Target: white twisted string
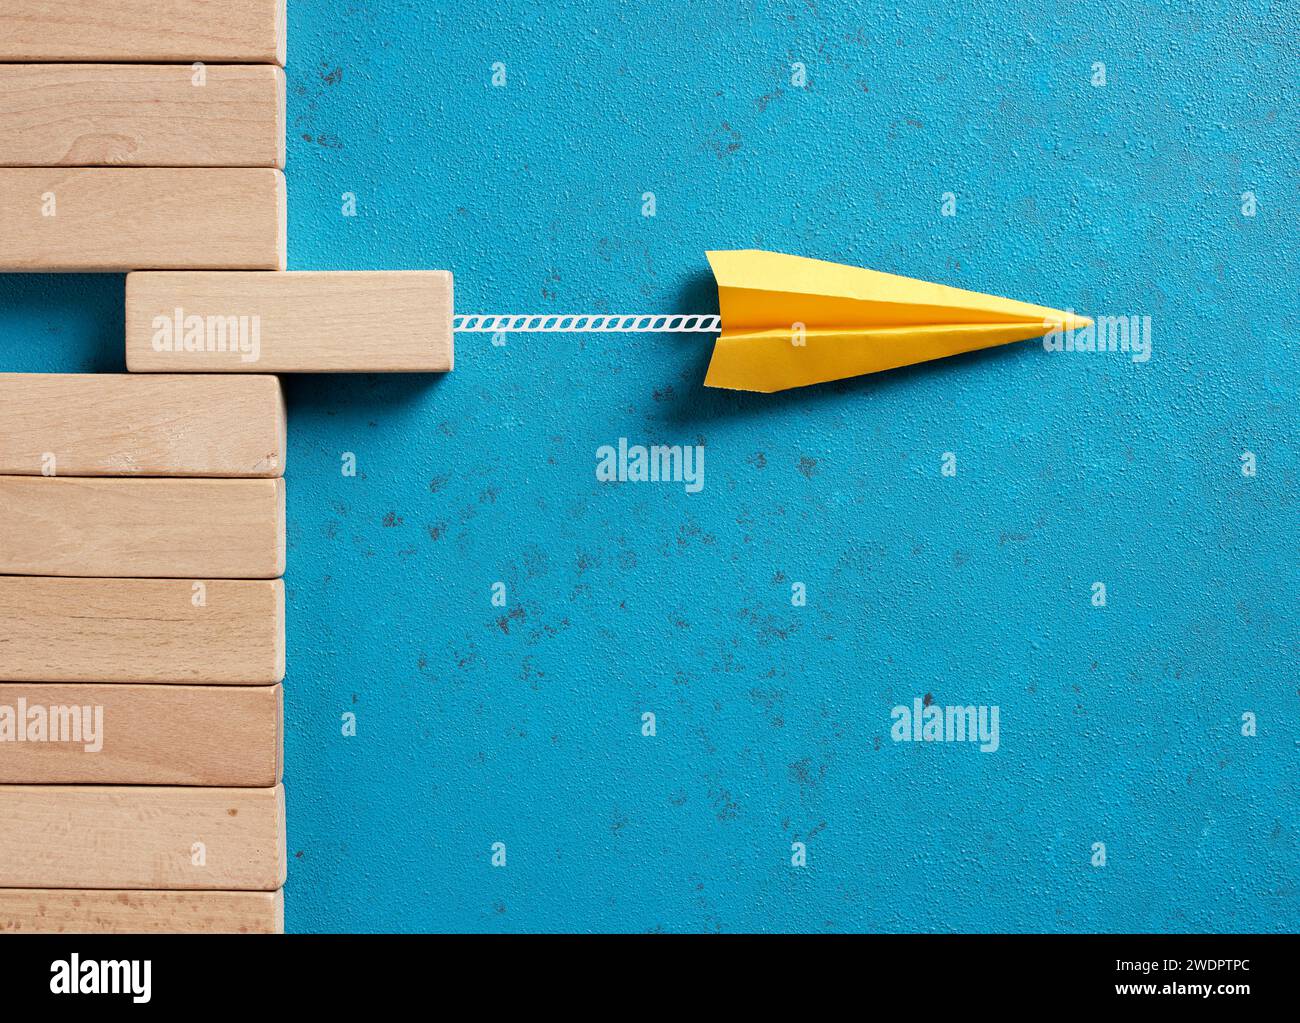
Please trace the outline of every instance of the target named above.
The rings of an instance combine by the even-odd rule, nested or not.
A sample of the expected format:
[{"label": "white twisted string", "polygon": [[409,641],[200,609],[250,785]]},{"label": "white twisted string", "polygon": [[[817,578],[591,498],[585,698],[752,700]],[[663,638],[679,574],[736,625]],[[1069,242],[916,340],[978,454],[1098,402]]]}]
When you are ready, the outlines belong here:
[{"label": "white twisted string", "polygon": [[720,333],[720,316],[716,314],[632,314],[628,315],[592,314],[463,314],[453,316],[453,329],[458,332],[588,332],[701,332]]}]

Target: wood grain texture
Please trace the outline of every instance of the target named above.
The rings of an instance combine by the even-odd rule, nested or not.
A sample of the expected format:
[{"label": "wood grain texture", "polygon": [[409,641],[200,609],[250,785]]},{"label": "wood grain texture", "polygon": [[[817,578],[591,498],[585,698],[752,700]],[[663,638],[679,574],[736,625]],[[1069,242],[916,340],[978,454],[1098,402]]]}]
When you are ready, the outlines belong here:
[{"label": "wood grain texture", "polygon": [[0,684],[0,784],[85,784],[271,787],[282,777],[282,686],[206,686],[99,684],[5,683]]},{"label": "wood grain texture", "polygon": [[281,385],[275,376],[134,376],[127,374],[32,374],[0,373],[0,473],[9,475],[279,477],[284,473],[286,445],[286,414]]},{"label": "wood grain texture", "polygon": [[[210,684],[276,684],[284,676],[284,591],[282,581],[94,579],[0,576],[0,681],[205,683]],[[205,606],[194,606],[201,596]]]},{"label": "wood grain texture", "polygon": [[285,0],[5,0],[0,6],[0,61],[213,61],[285,64]]},{"label": "wood grain texture", "polygon": [[0,933],[119,934],[218,933],[281,934],[284,928],[283,892],[213,891],[157,891],[0,888]]},{"label": "wood grain texture", "polygon": [[148,268],[283,270],[286,256],[285,182],[281,171],[267,168],[0,168],[0,270],[20,271],[117,272]]},{"label": "wood grain texture", "polygon": [[281,68],[269,65],[213,65],[197,71],[187,65],[75,64],[0,64],[0,165],[19,167],[68,166],[215,167],[256,167],[283,168],[285,151],[285,75]]},{"label": "wood grain texture", "polygon": [[[445,372],[453,369],[453,279],[447,271],[361,271],[357,272],[293,272],[270,275],[253,273],[145,272],[128,274],[126,288],[126,363],[132,372]],[[239,347],[208,342],[209,323],[240,317],[243,339],[257,338]]]},{"label": "wood grain texture", "polygon": [[199,479],[101,479],[17,476],[0,476],[0,521],[6,526],[0,534],[0,574],[53,576],[271,579],[283,575],[285,559],[285,485],[283,479],[237,480]]},{"label": "wood grain texture", "polygon": [[283,786],[256,788],[207,788],[21,785],[0,788],[0,888],[166,889],[274,891],[282,887],[286,872]]}]

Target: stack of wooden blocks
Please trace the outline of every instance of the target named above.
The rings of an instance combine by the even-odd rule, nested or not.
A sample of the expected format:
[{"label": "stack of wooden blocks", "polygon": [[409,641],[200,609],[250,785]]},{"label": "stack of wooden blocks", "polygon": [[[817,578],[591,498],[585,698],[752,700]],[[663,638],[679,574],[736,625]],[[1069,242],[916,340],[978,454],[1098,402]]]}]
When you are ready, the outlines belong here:
[{"label": "stack of wooden blocks", "polygon": [[0,26],[0,271],[126,271],[126,374],[0,374],[0,931],[280,931],[286,866],[281,684],[285,671],[285,409],[277,372],[443,372],[452,367],[452,280],[447,272],[287,273],[286,262],[284,0],[3,0]]},{"label": "stack of wooden blocks", "polygon": [[284,801],[281,778],[281,682],[285,668],[283,567],[285,557],[284,412],[276,377],[0,374],[0,611],[0,852],[0,930],[279,930],[286,867]]}]

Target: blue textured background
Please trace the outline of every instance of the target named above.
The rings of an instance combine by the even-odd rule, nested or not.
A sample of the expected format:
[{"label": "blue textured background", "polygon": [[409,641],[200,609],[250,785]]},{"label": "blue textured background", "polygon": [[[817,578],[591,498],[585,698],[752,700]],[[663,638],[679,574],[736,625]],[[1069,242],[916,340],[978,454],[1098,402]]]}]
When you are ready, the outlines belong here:
[{"label": "blue textured background", "polygon": [[[288,926],[294,930],[1296,930],[1300,925],[1296,386],[1296,30],[1284,4],[1036,4],[1021,13],[959,11],[948,4],[690,3],[671,16],[628,3],[290,3],[289,196],[291,269],[452,268],[459,312],[715,310],[703,249],[756,246],[854,263],[1083,312],[1152,316],[1155,355],[1143,366],[1120,354],[1049,354],[1033,342],[890,374],[768,397],[702,390],[709,340],[696,336],[462,338],[448,378],[303,377],[289,380]],[[122,370],[120,277],[0,278],[5,369]],[[1001,706],[1001,751],[889,741],[890,707],[929,692],[937,702]],[[595,448],[618,439],[707,445],[705,490],[595,482]],[[807,842],[808,868],[790,867],[791,842]],[[1242,711],[1258,714],[1258,737],[1240,736]],[[808,88],[790,87],[793,61],[807,63]],[[508,608],[489,605],[495,580],[508,584]],[[958,454],[958,477],[940,476],[942,452]],[[1241,451],[1257,453],[1258,477],[1240,474]],[[1107,583],[1108,607],[1089,605],[1094,580]],[[343,451],[357,453],[358,477],[339,474]],[[658,736],[640,736],[641,712],[657,714]],[[1106,842],[1108,866],[1090,866],[1091,843]],[[507,64],[507,87],[490,87],[492,62]],[[508,844],[507,867],[489,865],[494,841]],[[341,193],[357,195],[358,217],[340,216]],[[342,712],[357,713],[358,736],[340,735]],[[790,606],[794,580],[808,585],[807,607]],[[958,216],[939,217],[945,191],[957,194]],[[1240,215],[1245,190],[1258,194],[1258,216]],[[656,193],[657,217],[641,217],[642,192]],[[1106,62],[1108,85],[1091,86],[1092,62]]]}]

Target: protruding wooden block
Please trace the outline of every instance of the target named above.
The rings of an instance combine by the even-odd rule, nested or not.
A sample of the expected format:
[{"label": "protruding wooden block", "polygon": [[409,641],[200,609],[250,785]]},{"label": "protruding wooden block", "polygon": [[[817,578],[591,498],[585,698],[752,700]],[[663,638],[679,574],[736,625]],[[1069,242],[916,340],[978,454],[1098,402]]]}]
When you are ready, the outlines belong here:
[{"label": "protruding wooden block", "polygon": [[283,479],[228,480],[216,479],[102,479],[17,476],[0,476],[0,574],[52,576],[270,579],[283,575],[285,559],[285,487]]},{"label": "protruding wooden block", "polygon": [[51,889],[0,889],[0,933],[127,934],[232,933],[281,934],[284,927],[282,890],[273,892],[226,891],[166,891]]},{"label": "protruding wooden block", "polygon": [[5,0],[0,7],[0,61],[132,61],[136,62],[199,61],[285,64],[286,47],[286,0],[51,0]]},{"label": "protruding wooden block", "polygon": [[0,271],[94,271],[119,272],[140,269],[284,269],[286,256],[286,205],[284,176],[280,170],[264,168],[2,168],[0,179]]},{"label": "protruding wooden block", "polygon": [[270,685],[282,681],[285,672],[283,581],[100,579],[0,576],[0,681],[201,683]]},{"label": "protruding wooden block", "polygon": [[128,274],[126,289],[126,351],[128,368],[134,372],[447,372],[453,368],[453,279],[448,271],[347,271],[277,273],[140,272]]},{"label": "protruding wooden block", "polygon": [[30,374],[0,373],[0,473],[11,475],[278,477],[284,472],[286,444],[285,406],[279,380],[272,376],[134,376],[127,374]]},{"label": "protruding wooden block", "polygon": [[282,687],[24,683],[0,683],[0,784],[85,784],[268,787],[280,783],[282,768]]},{"label": "protruding wooden block", "polygon": [[18,167],[65,166],[214,167],[254,167],[283,168],[285,152],[285,77],[282,68],[269,65],[212,65],[196,69],[187,65],[99,64],[0,64],[0,165]]},{"label": "protruding wooden block", "polygon": [[203,788],[21,785],[0,788],[0,888],[164,889],[274,891],[282,887],[286,876],[284,788]]}]

